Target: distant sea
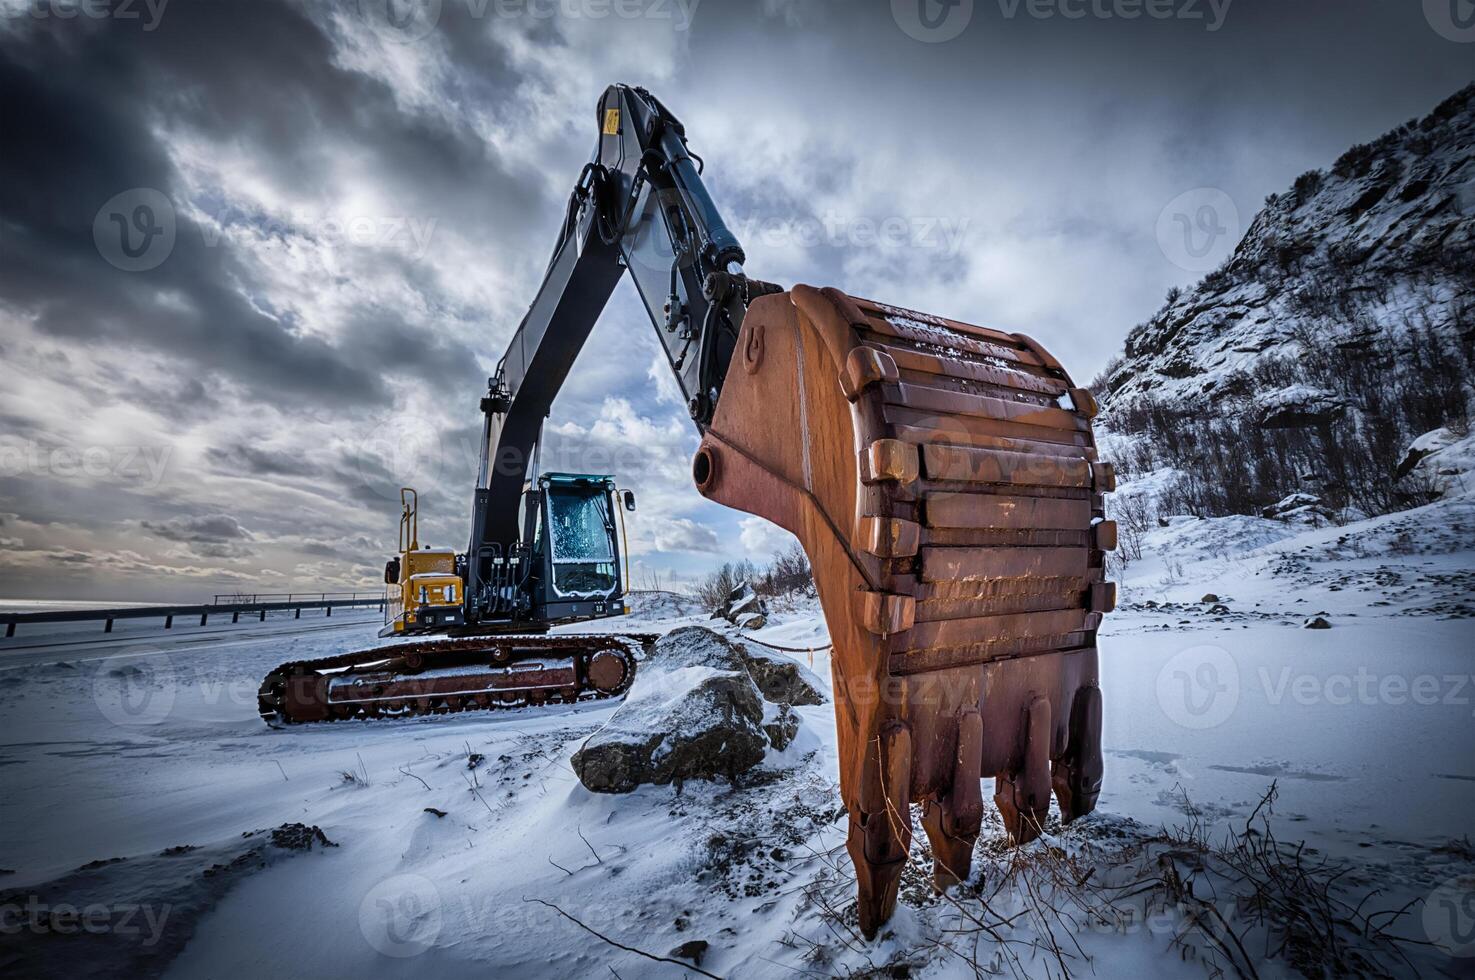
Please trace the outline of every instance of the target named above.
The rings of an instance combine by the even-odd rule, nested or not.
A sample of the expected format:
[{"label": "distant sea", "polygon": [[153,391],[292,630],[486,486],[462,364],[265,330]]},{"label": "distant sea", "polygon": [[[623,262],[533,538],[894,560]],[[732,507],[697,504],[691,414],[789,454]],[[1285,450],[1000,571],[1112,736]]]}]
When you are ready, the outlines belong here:
[{"label": "distant sea", "polygon": [[134,602],[103,600],[58,600],[12,599],[0,598],[0,612],[33,612],[56,611],[79,609],[95,609],[129,607],[138,607],[171,604],[163,602]]}]

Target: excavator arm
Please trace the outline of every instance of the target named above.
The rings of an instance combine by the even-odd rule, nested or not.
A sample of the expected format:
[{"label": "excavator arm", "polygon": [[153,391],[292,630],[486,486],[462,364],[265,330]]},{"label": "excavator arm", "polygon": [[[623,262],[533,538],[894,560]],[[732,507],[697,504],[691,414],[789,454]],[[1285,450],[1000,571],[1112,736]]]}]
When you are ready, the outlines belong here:
[{"label": "excavator arm", "polygon": [[513,337],[482,402],[485,421],[468,559],[468,596],[473,604],[495,579],[490,565],[508,555],[519,537],[516,506],[535,461],[544,419],[621,276],[628,271],[650,316],[694,423],[704,431],[717,403],[749,298],[779,288],[749,281],[742,272],[743,250],[725,224],[702,183],[699,162],[687,149],[684,127],[657,99],[642,89],[616,84],[605,91],[597,110],[599,140],[571,195],[544,280]]},{"label": "excavator arm", "polygon": [[857,870],[860,927],[871,936],[892,913],[912,834],[911,804],[920,805],[939,888],[968,877],[983,810],[980,779],[994,778],[994,800],[1014,841],[1028,841],[1041,832],[1053,793],[1067,822],[1092,810],[1103,778],[1096,632],[1116,593],[1104,575],[1104,554],[1115,546],[1115,526],[1104,517],[1103,495],[1114,487],[1112,467],[1098,460],[1091,428],[1094,400],[1039,343],[1024,336],[801,285],[785,290],[746,277],[743,251],[708,196],[681,123],[648,92],[616,84],[600,100],[598,146],[574,189],[546,277],[488,388],[484,450],[468,558],[468,601],[518,538],[515,514],[546,414],[622,273],[630,271],[703,441],[693,462],[693,482],[706,498],[767,518],[797,535],[809,556],[831,638],[841,793],[850,816],[848,847]]}]

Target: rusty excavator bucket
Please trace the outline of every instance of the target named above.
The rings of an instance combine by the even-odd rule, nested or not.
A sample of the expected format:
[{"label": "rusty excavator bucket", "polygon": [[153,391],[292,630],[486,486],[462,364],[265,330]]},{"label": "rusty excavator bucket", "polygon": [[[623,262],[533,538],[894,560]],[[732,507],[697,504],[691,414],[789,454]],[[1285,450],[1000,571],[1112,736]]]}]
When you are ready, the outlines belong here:
[{"label": "rusty excavator bucket", "polygon": [[1028,842],[1041,832],[1053,790],[1065,822],[1093,810],[1103,773],[1096,629],[1115,599],[1115,585],[1104,580],[1104,553],[1115,546],[1115,524],[1103,519],[1103,493],[1113,490],[1113,467],[1097,460],[1090,422],[1096,408],[1089,391],[1074,386],[1057,360],[1031,339],[801,285],[751,302],[713,419],[694,460],[692,476],[704,497],[772,520],[797,536],[809,556],[834,647],[832,662],[842,795],[849,814],[848,849],[857,871],[860,927],[869,938],[892,915],[912,833],[911,806],[918,803],[934,857],[934,880],[939,889],[967,878],[983,812],[980,778],[994,776],[996,805],[1014,842]]}]

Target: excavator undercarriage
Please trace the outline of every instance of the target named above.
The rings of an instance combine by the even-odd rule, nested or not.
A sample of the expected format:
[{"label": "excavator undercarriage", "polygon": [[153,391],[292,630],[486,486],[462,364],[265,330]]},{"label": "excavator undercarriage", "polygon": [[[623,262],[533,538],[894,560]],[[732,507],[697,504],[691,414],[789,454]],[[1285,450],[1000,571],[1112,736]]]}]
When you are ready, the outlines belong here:
[{"label": "excavator undercarriage", "polygon": [[411,642],[321,659],[283,664],[268,674],[257,696],[261,717],[271,725],[367,718],[398,717],[591,700],[619,696],[629,687],[640,651],[656,637],[643,634],[583,634],[566,636],[499,636]]}]

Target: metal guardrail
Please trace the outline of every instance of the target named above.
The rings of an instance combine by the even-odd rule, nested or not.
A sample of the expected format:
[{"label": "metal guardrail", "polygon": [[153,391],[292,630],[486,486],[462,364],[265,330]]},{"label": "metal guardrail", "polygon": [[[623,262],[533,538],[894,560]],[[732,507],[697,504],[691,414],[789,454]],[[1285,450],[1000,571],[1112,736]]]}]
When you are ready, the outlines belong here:
[{"label": "metal guardrail", "polygon": [[[199,616],[199,626],[205,626],[210,616],[230,614],[233,622],[238,624],[241,614],[256,614],[263,623],[268,612],[292,610],[295,618],[300,618],[303,609],[325,609],[325,616],[331,617],[333,608],[376,608],[380,613],[384,611],[385,597],[380,593],[341,592],[337,593],[289,593],[215,594],[209,604],[165,606],[147,606],[12,613],[0,612],[0,622],[5,625],[5,638],[13,638],[19,625],[28,624],[99,621],[104,623],[104,633],[111,633],[115,620],[161,618],[165,629],[172,629],[175,617],[188,618]],[[690,600],[688,595],[667,590],[628,590],[626,596],[662,594]]]},{"label": "metal guardrail", "polygon": [[213,605],[273,602],[316,601],[323,602],[356,601],[360,599],[384,600],[382,589],[368,592],[322,592],[282,593],[231,593],[215,594],[212,598]]},{"label": "metal guardrail", "polygon": [[0,612],[0,623],[5,623],[5,638],[13,637],[19,624],[103,621],[105,634],[112,632],[114,620],[129,619],[162,618],[164,629],[172,629],[175,617],[199,617],[199,626],[206,625],[210,616],[230,614],[233,622],[238,624],[241,614],[257,614],[263,623],[268,612],[293,610],[295,618],[300,618],[303,609],[324,609],[326,617],[331,617],[333,608],[358,608],[377,607],[382,614],[385,600],[382,595],[363,597],[353,594],[342,594],[350,597],[337,597],[330,593],[312,593],[323,598],[293,598],[289,600],[264,602],[243,602],[166,606],[149,606],[12,613]]}]

